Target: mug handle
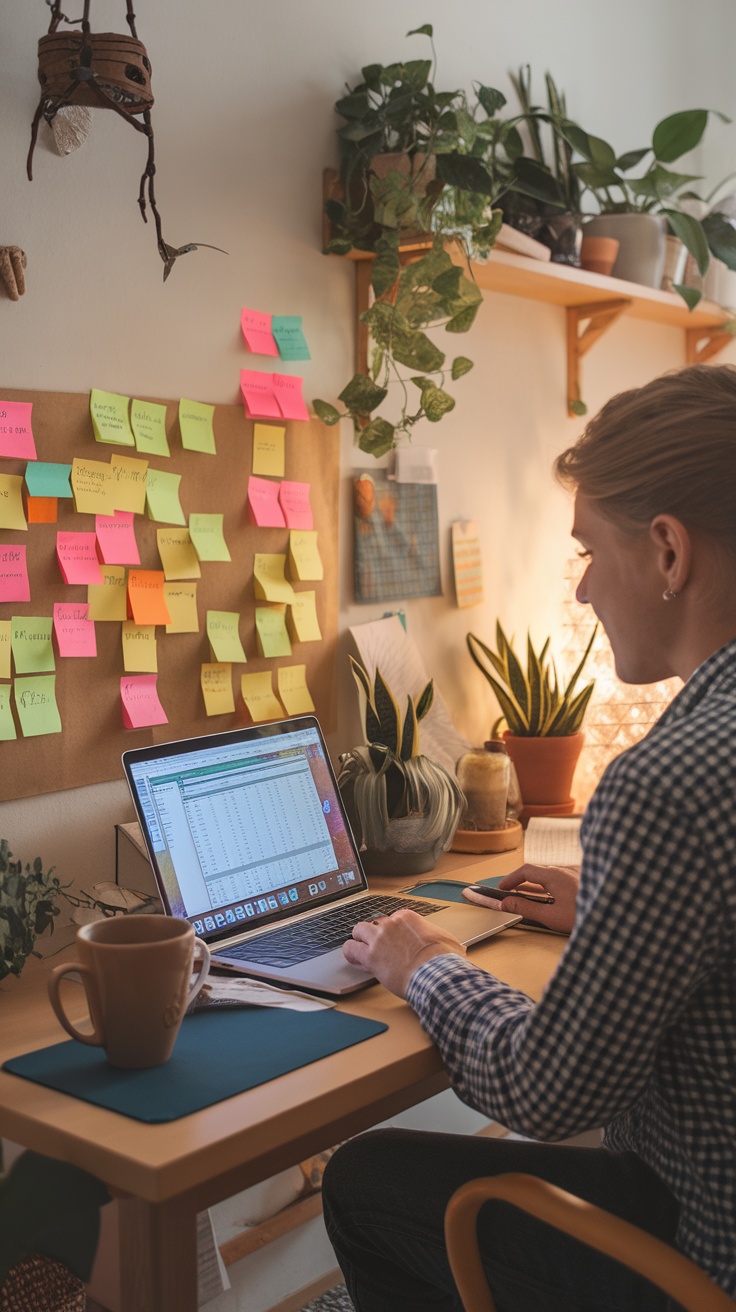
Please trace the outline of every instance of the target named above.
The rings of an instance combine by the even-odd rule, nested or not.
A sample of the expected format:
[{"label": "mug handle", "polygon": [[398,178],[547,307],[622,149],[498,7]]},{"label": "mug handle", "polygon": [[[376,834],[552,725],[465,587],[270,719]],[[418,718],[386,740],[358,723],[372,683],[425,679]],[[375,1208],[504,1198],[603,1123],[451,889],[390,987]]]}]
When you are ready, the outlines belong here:
[{"label": "mug handle", "polygon": [[195,957],[193,963],[193,969],[199,964],[199,969],[196,978],[190,986],[187,999],[187,1008],[199,993],[207,978],[210,968],[211,961],[209,948],[203,940],[195,937],[194,944]]},{"label": "mug handle", "polygon": [[104,1046],[105,1041],[103,1036],[95,1027],[91,1034],[84,1033],[76,1028],[69,1020],[63,1008],[59,993],[59,988],[62,977],[69,972],[76,971],[82,976],[82,980],[89,1005],[89,994],[86,987],[85,976],[92,976],[92,971],[86,966],[80,963],[72,962],[60,965],[52,969],[48,982],[48,988],[51,1005],[59,1021],[68,1034],[74,1039],[91,1046]]}]

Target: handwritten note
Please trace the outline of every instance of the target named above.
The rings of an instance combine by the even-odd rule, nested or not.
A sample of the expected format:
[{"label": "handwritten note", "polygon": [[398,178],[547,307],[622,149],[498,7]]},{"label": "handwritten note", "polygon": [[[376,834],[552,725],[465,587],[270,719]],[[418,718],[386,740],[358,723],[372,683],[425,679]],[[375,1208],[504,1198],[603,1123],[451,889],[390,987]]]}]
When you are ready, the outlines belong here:
[{"label": "handwritten note", "polygon": [[19,476],[0,473],[0,528],[27,530],[27,524],[24,511],[22,493],[23,478]]},{"label": "handwritten note", "polygon": [[186,520],[179,499],[179,487],[182,475],[150,468],[147,473],[146,494],[148,517],[153,520],[185,526]]},{"label": "handwritten note", "polygon": [[11,708],[10,700],[11,686],[9,685],[0,685],[0,741],[8,741],[17,739],[17,734]]},{"label": "handwritten note", "polygon": [[166,432],[166,406],[150,402],[133,399],[131,406],[131,423],[137,449],[144,454],[169,458],[170,452]]},{"label": "handwritten note", "polygon": [[247,659],[238,632],[240,616],[238,612],[207,610],[206,625],[213,661],[220,663],[227,662],[245,663]]},{"label": "handwritten note", "polygon": [[232,559],[223,534],[223,514],[214,514],[194,513],[189,516],[189,532],[198,557],[200,561],[215,561],[228,562]]},{"label": "handwritten note", "polygon": [[159,528],[156,535],[159,553],[166,580],[196,579],[201,577],[201,567],[188,528]]},{"label": "handwritten note", "polygon": [[55,523],[58,519],[58,502],[56,497],[34,497],[28,496],[26,503],[27,520],[29,524],[40,523]]},{"label": "handwritten note", "polygon": [[40,497],[71,498],[72,494],[70,479],[72,468],[70,464],[46,462],[34,462],[27,465],[25,473],[25,481],[28,492],[31,497]]},{"label": "handwritten note", "polygon": [[135,442],[128,415],[130,402],[128,397],[92,388],[90,395],[90,408],[95,440],[100,443],[134,446]]},{"label": "handwritten note", "polygon": [[112,496],[115,510],[143,514],[145,509],[147,482],[148,461],[137,458],[123,456],[116,452],[112,452],[110,462],[110,467],[113,486]]},{"label": "handwritten note", "polygon": [[56,698],[55,688],[56,678],[55,674],[26,678],[16,678],[13,687],[14,698],[23,736],[28,737],[60,733],[62,728]]},{"label": "handwritten note", "polygon": [[111,516],[97,515],[95,519],[95,530],[103,563],[121,565],[140,565],[140,557],[134,531],[134,516],[132,512],[119,511]]},{"label": "handwritten note", "polygon": [[28,577],[25,546],[8,545],[2,544],[0,548],[0,602],[30,602],[30,586]]},{"label": "handwritten note", "polygon": [[290,568],[300,581],[321,581],[324,576],[324,570],[318,548],[317,535],[317,530],[293,530],[290,534],[289,548]]},{"label": "handwritten note", "polygon": [[182,445],[184,449],[215,455],[216,449],[213,423],[215,410],[215,406],[181,398],[179,404],[179,421]]},{"label": "handwritten note", "polygon": [[279,499],[287,526],[291,529],[300,530],[313,530],[313,518],[310,501],[310,483],[286,481],[280,483],[279,492]]},{"label": "handwritten note", "polygon": [[12,624],[10,620],[2,620],[0,623],[0,679],[11,679],[11,646]]},{"label": "handwritten note", "polygon": [[286,523],[283,512],[279,503],[279,484],[271,480],[258,477],[254,475],[248,479],[248,507],[249,521],[253,524],[260,527],[284,527]]},{"label": "handwritten note", "polygon": [[170,615],[166,606],[164,596],[165,575],[163,571],[131,569],[128,573],[128,599],[133,621],[139,626],[166,624],[170,623]]},{"label": "handwritten note", "polygon": [[102,584],[92,584],[88,586],[88,619],[95,621],[123,621],[127,619],[127,573],[124,566],[101,566]]},{"label": "handwritten note", "polygon": [[104,462],[88,460],[74,457],[72,466],[71,481],[76,513],[112,515],[115,511],[114,496],[114,484],[111,464]]},{"label": "handwritten note", "polygon": [[232,685],[232,664],[227,663],[205,663],[201,665],[200,684],[205,704],[205,711],[208,716],[232,713],[235,709]]},{"label": "handwritten note", "polygon": [[140,626],[127,619],[122,625],[122,645],[124,669],[128,673],[157,673],[157,655],[155,629],[155,625],[146,625]]},{"label": "handwritten note", "polygon": [[285,706],[289,715],[309,714],[314,712],[315,708],[306,683],[306,669],[305,664],[285,667],[279,667],[277,675],[279,695]]},{"label": "handwritten note", "polygon": [[53,617],[13,616],[11,620],[11,639],[13,660],[16,674],[42,673],[55,670],[55,663],[52,642]]},{"label": "handwritten note", "polygon": [[56,549],[59,566],[65,583],[72,585],[102,584],[103,581],[96,549],[96,534],[88,532],[66,532],[58,531]]},{"label": "handwritten note", "polygon": [[241,391],[243,396],[246,414],[249,418],[272,418],[279,419],[283,416],[274,391],[273,374],[250,370],[241,370]]},{"label": "handwritten note", "polygon": [[94,622],[89,619],[88,614],[89,607],[87,603],[55,603],[53,610],[54,629],[60,657],[96,657],[97,652]]},{"label": "handwritten note", "polygon": [[241,314],[241,328],[248,350],[254,353],[269,356],[279,356],[279,349],[273,335],[271,325],[271,315],[249,309],[243,308]]},{"label": "handwritten note", "polygon": [[286,605],[275,605],[273,606],[257,606],[255,610],[255,619],[259,654],[266,658],[291,656],[291,645],[286,626]]},{"label": "handwritten note", "polygon": [[0,456],[24,459],[35,461],[37,458],[34,437],[32,431],[32,402],[13,402],[0,399]]},{"label": "handwritten note", "polygon": [[272,375],[274,393],[277,400],[281,416],[286,419],[301,421],[308,421],[309,417],[308,411],[302,395],[303,378],[293,375],[276,374]]},{"label": "handwritten note", "polygon": [[272,316],[272,330],[281,359],[287,361],[306,361],[312,358],[303,332],[301,316]]},{"label": "handwritten note", "polygon": [[199,632],[199,625],[196,596],[197,596],[197,582],[166,582],[164,586],[164,598],[170,617],[170,622],[166,627],[166,634]]},{"label": "handwritten note", "polygon": [[256,599],[272,602],[289,604],[293,602],[294,594],[292,586],[285,578],[285,571],[286,555],[257,553],[254,556],[254,587]]},{"label": "handwritten note", "polygon": [[322,636],[316,610],[316,593],[312,591],[295,592],[293,604],[288,609],[287,621],[292,640],[297,642],[320,641]]},{"label": "handwritten note", "polygon": [[273,691],[271,670],[257,673],[241,675],[241,694],[251,717],[253,721],[257,723],[284,718],[284,709],[276,697]]},{"label": "handwritten note", "polygon": [[285,471],[285,428],[281,426],[255,423],[253,439],[253,456],[252,471],[254,475],[282,478]]},{"label": "handwritten note", "polygon": [[468,608],[482,603],[484,598],[481,551],[477,521],[454,521],[451,527],[453,562],[457,608]]},{"label": "handwritten note", "polygon": [[123,726],[132,729],[169,723],[157,691],[157,674],[150,674],[122,676],[120,682]]}]

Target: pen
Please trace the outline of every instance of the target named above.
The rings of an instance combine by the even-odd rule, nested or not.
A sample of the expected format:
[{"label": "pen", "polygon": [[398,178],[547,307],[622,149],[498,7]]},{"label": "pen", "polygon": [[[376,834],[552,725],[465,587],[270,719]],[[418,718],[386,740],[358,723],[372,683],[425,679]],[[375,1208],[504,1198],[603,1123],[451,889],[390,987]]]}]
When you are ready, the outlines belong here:
[{"label": "pen", "polygon": [[506,897],[510,896],[531,902],[550,905],[554,904],[555,899],[552,895],[544,892],[537,893],[515,889],[502,889],[487,885],[471,885],[465,890],[493,900],[502,900]]}]

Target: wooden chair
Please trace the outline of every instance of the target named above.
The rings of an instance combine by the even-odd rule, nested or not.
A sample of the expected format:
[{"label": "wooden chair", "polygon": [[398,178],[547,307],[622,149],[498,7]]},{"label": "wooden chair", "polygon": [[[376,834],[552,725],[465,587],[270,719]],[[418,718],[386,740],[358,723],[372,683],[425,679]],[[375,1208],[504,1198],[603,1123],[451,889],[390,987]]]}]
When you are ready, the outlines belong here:
[{"label": "wooden chair", "polygon": [[477,1217],[482,1204],[492,1199],[505,1201],[618,1261],[647,1278],[689,1312],[736,1312],[736,1303],[724,1292],[694,1263],[668,1245],[631,1224],[545,1181],[522,1173],[471,1180],[455,1192],[448,1205],[445,1216],[445,1235],[450,1266],[466,1312],[497,1312],[478,1251],[477,1234]]}]

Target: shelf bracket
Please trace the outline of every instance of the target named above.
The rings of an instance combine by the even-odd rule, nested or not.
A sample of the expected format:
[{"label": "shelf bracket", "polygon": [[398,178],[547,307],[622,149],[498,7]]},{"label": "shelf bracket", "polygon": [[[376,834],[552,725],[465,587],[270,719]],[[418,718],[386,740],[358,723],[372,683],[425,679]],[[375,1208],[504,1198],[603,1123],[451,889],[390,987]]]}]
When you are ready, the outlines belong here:
[{"label": "shelf bracket", "polygon": [[686,328],[686,361],[688,365],[704,363],[718,354],[734,341],[734,334],[724,327],[709,328]]},{"label": "shelf bracket", "polygon": [[[569,416],[580,415],[582,402],[580,388],[580,360],[631,304],[630,298],[619,299],[566,307],[567,327],[567,407]],[[580,330],[581,323],[585,326]]]}]

